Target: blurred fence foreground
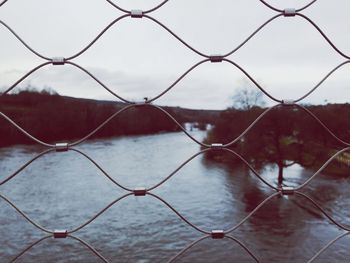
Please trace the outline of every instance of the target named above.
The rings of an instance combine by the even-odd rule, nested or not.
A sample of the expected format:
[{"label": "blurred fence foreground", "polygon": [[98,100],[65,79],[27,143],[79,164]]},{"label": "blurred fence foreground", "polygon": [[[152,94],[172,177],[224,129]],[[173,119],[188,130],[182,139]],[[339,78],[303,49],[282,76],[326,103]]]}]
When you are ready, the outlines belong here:
[{"label": "blurred fence foreground", "polygon": [[[350,228],[339,223],[335,220],[318,204],[310,197],[301,191],[314,178],[335,158],[350,148],[350,144],[337,137],[327,126],[305,107],[298,103],[308,96],[322,84],[330,75],[349,62],[350,57],[337,48],[327,36],[303,11],[311,6],[316,0],[312,1],[304,7],[297,9],[292,8],[278,9],[262,0],[255,0],[275,12],[273,16],[260,26],[239,45],[226,54],[205,54],[188,44],[185,40],[181,38],[166,25],[154,17],[152,13],[167,4],[168,0],[163,1],[153,8],[148,10],[126,10],[109,0],[105,0],[114,8],[118,9],[122,14],[107,26],[86,46],[77,53],[69,57],[47,57],[39,53],[26,43],[10,26],[0,20],[1,26],[7,29],[26,48],[41,59],[42,63],[31,70],[0,95],[7,94],[38,69],[52,65],[57,66],[71,65],[85,73],[116,98],[126,103],[126,106],[112,115],[101,124],[84,137],[74,142],[62,142],[53,144],[42,141],[23,129],[8,116],[0,111],[0,116],[29,138],[47,149],[28,162],[19,167],[17,171],[6,177],[1,174],[0,186],[5,184],[16,176],[30,164],[39,158],[51,152],[61,152],[74,151],[88,160],[98,168],[115,186],[123,189],[127,192],[115,200],[93,217],[76,228],[57,230],[44,228],[26,215],[10,200],[0,192],[0,198],[14,208],[26,220],[45,235],[18,253],[10,262],[14,262],[33,247],[47,239],[56,239],[69,238],[81,243],[82,246],[88,248],[103,262],[111,262],[106,257],[84,240],[76,236],[75,233],[89,224],[120,200],[133,196],[141,198],[146,195],[154,198],[172,211],[187,224],[202,235],[167,261],[174,262],[182,255],[204,239],[226,239],[236,243],[251,257],[252,261],[261,262],[256,252],[251,250],[246,242],[235,237],[234,231],[238,228],[267,203],[272,199],[281,196],[297,195],[311,203],[334,224],[345,232],[332,240],[312,257],[308,262],[312,262],[325,250],[338,240],[349,234]],[[147,20],[157,25],[174,37],[174,41],[179,41],[187,48],[199,56],[201,60],[190,68],[172,84],[158,95],[140,102],[134,102],[122,97],[111,89],[86,69],[73,61],[85,52],[112,26],[117,26],[118,22],[127,19]],[[203,149],[187,160],[172,173],[164,176],[163,180],[151,187],[147,188],[140,187],[134,189],[126,187],[115,180],[96,162],[86,154],[75,147],[91,137],[117,116],[134,107],[143,108],[153,108],[161,112],[172,121],[191,139]],[[207,144],[194,138],[185,128],[180,125],[174,117],[161,107],[153,104],[158,99],[163,96],[170,90],[182,79],[194,69],[204,63],[227,63],[238,69],[266,95],[276,103],[262,114],[239,136],[227,144],[216,143]],[[152,191],[159,187],[173,176],[187,163],[197,156],[210,151],[225,152],[237,157],[248,166],[253,174],[275,192],[261,203],[240,222],[228,229],[202,229],[188,220],[182,215],[165,200]],[[281,21],[277,18],[294,19],[296,17],[306,20],[312,27],[320,33],[323,38],[345,61],[336,67],[305,95],[295,100],[291,100],[284,98],[276,98],[267,92],[248,72],[229,57],[242,47],[263,28],[268,26],[273,21]],[[228,147],[237,142],[266,114],[275,107],[289,107],[291,106],[297,107],[303,110],[313,118],[334,138],[344,146],[342,150],[336,153],[310,178],[303,184],[297,187],[275,186],[264,180],[245,159]],[[10,1],[5,0],[0,3],[0,8]]]}]

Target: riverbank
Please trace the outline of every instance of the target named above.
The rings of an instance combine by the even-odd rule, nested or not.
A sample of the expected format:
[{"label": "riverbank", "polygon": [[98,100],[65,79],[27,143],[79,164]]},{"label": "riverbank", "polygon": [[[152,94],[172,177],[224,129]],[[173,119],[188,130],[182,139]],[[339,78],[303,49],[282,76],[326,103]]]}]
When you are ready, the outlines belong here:
[{"label": "riverbank", "polygon": [[[338,153],[323,171],[335,176],[349,176],[350,154],[346,152],[337,153],[345,148],[350,140],[350,123],[343,120],[350,115],[350,104],[329,104],[322,105],[303,106],[304,108],[298,106],[276,107],[268,112],[250,129],[246,132],[242,138],[234,143],[230,148],[238,153],[246,160],[257,169],[269,165],[277,165],[279,182],[282,183],[284,170],[293,164],[298,164],[306,169],[318,170],[331,158]],[[242,134],[266,109],[258,107],[253,107],[247,110],[229,109],[222,112],[215,123],[213,128],[206,137],[205,142],[209,144],[215,142],[228,143]],[[206,154],[206,158],[215,162],[228,164],[234,166],[242,162],[238,159],[223,155],[219,156],[212,152]]]},{"label": "riverbank", "polygon": [[[32,91],[25,90],[15,94],[0,96],[0,111],[33,136],[45,142],[52,142],[67,141],[82,138],[91,132],[112,115],[128,105],[124,103],[111,101],[102,101],[61,96],[53,93]],[[119,136],[154,134],[158,133],[179,131],[180,127],[165,114],[155,107],[147,106],[129,108],[114,118],[101,129],[92,135],[90,138],[107,138]],[[195,123],[203,127],[214,122],[219,113],[218,111],[185,109],[178,107],[162,107],[165,111],[176,119],[179,124],[183,126],[187,123]],[[0,147],[18,144],[32,144],[34,142],[18,130],[6,120],[0,117]]]}]

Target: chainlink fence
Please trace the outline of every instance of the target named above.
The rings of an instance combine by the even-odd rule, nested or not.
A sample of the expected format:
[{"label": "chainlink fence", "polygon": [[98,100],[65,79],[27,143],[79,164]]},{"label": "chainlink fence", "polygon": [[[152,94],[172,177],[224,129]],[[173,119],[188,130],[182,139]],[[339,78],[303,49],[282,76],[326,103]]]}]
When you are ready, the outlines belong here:
[{"label": "chainlink fence", "polygon": [[[116,112],[83,138],[71,143],[60,143],[52,144],[39,140],[18,125],[9,117],[0,111],[0,115],[12,125],[29,138],[47,149],[20,167],[13,173],[0,182],[0,186],[5,184],[16,176],[33,162],[51,152],[59,152],[74,151],[87,159],[95,166],[117,187],[124,189],[127,193],[112,202],[90,219],[74,229],[67,229],[57,230],[44,228],[29,217],[10,200],[0,192],[1,199],[6,202],[22,216],[45,235],[18,253],[10,262],[14,262],[33,247],[49,238],[72,238],[93,252],[102,262],[111,262],[88,243],[74,234],[88,225],[120,200],[133,196],[141,197],[147,195],[156,199],[172,211],[188,225],[202,234],[200,238],[189,244],[166,262],[175,262],[178,258],[197,244],[206,239],[228,239],[242,247],[255,262],[261,262],[254,251],[249,249],[249,245],[235,237],[235,231],[267,203],[272,199],[282,195],[297,195],[314,205],[331,222],[344,231],[340,235],[333,239],[321,249],[311,258],[306,262],[311,263],[323,252],[336,242],[349,234],[350,228],[339,223],[314,200],[302,191],[304,187],[317,177],[328,164],[350,148],[350,143],[345,141],[338,137],[316,116],[309,110],[299,103],[313,92],[330,76],[336,71],[350,62],[350,57],[339,49],[316,24],[302,12],[318,0],[313,1],[301,8],[297,9],[291,8],[279,9],[262,0],[256,0],[275,12],[275,15],[260,26],[236,47],[226,54],[205,54],[190,45],[167,26],[152,16],[152,12],[159,9],[170,0],[166,0],[148,10],[126,10],[110,0],[106,0],[110,5],[124,13],[109,24],[86,46],[77,53],[69,57],[47,57],[34,50],[8,25],[0,19],[0,24],[10,32],[30,51],[42,59],[43,63],[35,67],[17,81],[0,95],[7,94],[30,75],[39,69],[51,65],[57,66],[69,64],[79,69],[96,81],[99,85],[118,99],[126,103],[125,107]],[[73,61],[94,45],[105,32],[120,21],[126,19],[144,19],[149,20],[161,27],[190,50],[199,55],[202,59],[187,70],[178,79],[156,96],[141,102],[131,101],[117,94],[85,68]],[[136,107],[150,107],[160,111],[180,127],[183,133],[196,143],[201,146],[201,150],[182,163],[179,167],[169,174],[161,181],[152,187],[132,189],[124,186],[115,180],[95,161],[84,152],[73,147],[81,144],[95,134],[113,119],[124,112]],[[226,144],[219,143],[207,144],[198,140],[186,131],[176,119],[163,108],[152,103],[163,96],[193,70],[203,63],[227,63],[240,70],[259,89],[272,100],[277,103],[268,108],[256,119],[236,138]],[[210,151],[227,152],[239,158],[250,170],[253,174],[274,191],[274,192],[237,224],[228,229],[202,229],[189,221],[165,200],[152,192],[176,174],[179,170],[196,157]],[[341,57],[345,60],[334,68],[320,81],[304,95],[297,99],[293,100],[277,98],[268,93],[244,68],[228,57],[233,54],[241,48],[260,31],[274,21],[284,17],[294,18],[298,17],[307,21]],[[307,180],[297,187],[275,187],[261,177],[259,173],[239,154],[229,147],[240,141],[245,134],[255,126],[264,116],[277,107],[295,107],[310,115],[314,119],[335,139],[344,147],[330,158]],[[9,1],[5,0],[0,3],[0,8]]]}]

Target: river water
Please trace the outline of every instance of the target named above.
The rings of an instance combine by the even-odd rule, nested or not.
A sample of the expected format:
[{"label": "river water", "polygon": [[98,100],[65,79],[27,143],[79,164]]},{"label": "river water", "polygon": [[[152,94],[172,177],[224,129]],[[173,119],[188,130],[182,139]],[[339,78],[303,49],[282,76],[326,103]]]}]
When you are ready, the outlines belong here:
[{"label": "river water", "polygon": [[[74,229],[90,219],[98,212],[126,192],[115,186],[94,166],[85,157],[70,151],[62,153],[51,153],[34,162],[16,177],[0,187],[0,193],[12,201],[33,220],[48,229]],[[75,233],[77,237],[84,239],[111,262],[165,262],[187,245],[203,235],[184,222],[172,211],[158,200],[150,196],[140,197],[129,196],[114,205],[90,224]],[[241,167],[231,168],[207,162],[199,155],[171,178],[152,192],[163,198],[192,223],[205,230],[227,229],[238,223],[264,199],[274,192]],[[327,243],[342,232],[307,201],[297,196],[274,198],[231,234],[242,241],[262,262],[306,262]],[[168,133],[156,135],[88,141],[77,147],[91,157],[117,181],[123,185],[131,188],[152,186],[162,180],[188,158],[199,151],[199,146],[182,133]],[[30,224],[4,201],[0,199],[0,262],[7,262],[27,246],[46,234]],[[312,197],[340,223],[350,224],[350,179],[319,175],[303,191]],[[100,262],[97,258],[81,244],[71,238],[63,239],[50,238],[35,246],[20,258],[17,262]],[[220,240],[206,239],[183,255],[177,262],[254,262],[241,247],[227,239]],[[36,146],[16,146],[0,149],[0,176],[1,180],[44,149]],[[345,237],[320,256],[315,262],[350,262],[349,238]],[[295,186],[306,180],[313,173],[296,166],[285,169],[286,184]],[[275,170],[267,167],[262,173],[265,179],[276,185]],[[200,140],[205,136],[204,132],[194,131],[193,135]]]}]

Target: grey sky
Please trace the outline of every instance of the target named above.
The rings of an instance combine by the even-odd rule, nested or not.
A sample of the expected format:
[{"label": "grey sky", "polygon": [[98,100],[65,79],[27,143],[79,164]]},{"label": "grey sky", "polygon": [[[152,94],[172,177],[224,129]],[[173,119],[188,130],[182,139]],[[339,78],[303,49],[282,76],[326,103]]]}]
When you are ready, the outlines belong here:
[{"label": "grey sky", "polygon": [[[89,70],[114,91],[127,99],[140,100],[144,97],[153,97],[165,89],[190,67],[203,59],[188,49],[163,29],[150,20],[127,18],[118,23],[105,33],[102,38],[85,53],[73,61]],[[308,23],[299,17],[280,17],[262,30],[237,52],[228,57],[239,64],[273,95],[282,99],[291,99],[300,97],[315,85],[334,67],[345,60],[331,48],[316,30]],[[49,57],[62,56],[67,57],[79,51],[86,45],[109,23],[123,13],[110,6],[105,0],[59,0],[10,0],[0,8],[0,19],[8,24],[30,45],[38,52]],[[217,1],[201,0],[171,0],[151,15],[166,25],[188,43],[205,54],[221,54],[230,51],[275,13],[257,0],[223,0]],[[247,77],[231,65],[226,63],[216,64],[207,63],[194,70],[173,89],[159,100],[157,104],[197,108],[223,109],[231,104],[230,98]],[[50,86],[61,94],[79,97],[102,99],[115,99],[88,76],[72,66],[64,66],[49,66],[38,71],[22,83],[20,88],[29,84],[39,87]],[[350,36],[347,31],[350,25],[348,13],[350,2],[346,0],[319,0],[313,6],[302,12],[312,18],[343,53],[350,54]],[[0,89],[9,86],[32,68],[44,62],[29,51],[2,26],[0,26]],[[325,101],[346,103],[349,99],[349,65],[334,73],[315,93],[303,102],[320,103]],[[160,0],[114,0],[125,9],[148,9],[158,4]],[[303,6],[310,1],[269,0],[269,3],[279,8]],[[267,103],[273,102],[265,96]]]}]

